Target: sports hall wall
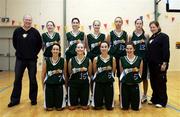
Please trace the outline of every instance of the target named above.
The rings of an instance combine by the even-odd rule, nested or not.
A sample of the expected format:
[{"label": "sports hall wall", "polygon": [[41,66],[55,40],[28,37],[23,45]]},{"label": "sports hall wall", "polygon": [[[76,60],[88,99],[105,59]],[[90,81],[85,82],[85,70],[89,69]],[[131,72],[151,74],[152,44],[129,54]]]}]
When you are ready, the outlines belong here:
[{"label": "sports hall wall", "polygon": [[[81,20],[81,25],[80,29],[86,33],[90,33],[92,30],[92,24],[93,20],[97,19],[101,21],[101,31],[107,34],[114,28],[113,22],[115,17],[119,16],[123,18],[124,22],[123,27],[124,31],[125,29],[130,35],[134,29],[134,20],[140,17],[144,19],[144,29],[147,33],[151,35],[148,25],[150,21],[154,20],[154,0],[66,0],[66,20],[67,24],[63,24],[63,0],[32,0],[28,1],[22,0],[0,0],[0,18],[6,15],[11,18],[9,23],[0,23],[0,25],[22,25],[22,18],[24,14],[31,14],[33,18],[33,26],[36,28],[42,33],[46,31],[45,25],[46,21],[51,20],[55,22],[56,26],[56,31],[60,32],[61,38],[61,43],[63,47],[64,42],[63,31],[71,31],[71,20],[73,17],[77,17]],[[180,71],[180,65],[178,62],[180,59],[180,50],[176,49],[175,44],[178,41],[180,41],[180,13],[167,13],[165,8],[166,0],[162,0],[159,3],[159,11],[158,15],[159,15],[158,19],[160,23],[163,32],[167,33],[170,38],[170,50],[171,54],[169,71]],[[41,70],[42,53],[39,53],[38,69]],[[180,5],[180,2],[176,3]]]}]

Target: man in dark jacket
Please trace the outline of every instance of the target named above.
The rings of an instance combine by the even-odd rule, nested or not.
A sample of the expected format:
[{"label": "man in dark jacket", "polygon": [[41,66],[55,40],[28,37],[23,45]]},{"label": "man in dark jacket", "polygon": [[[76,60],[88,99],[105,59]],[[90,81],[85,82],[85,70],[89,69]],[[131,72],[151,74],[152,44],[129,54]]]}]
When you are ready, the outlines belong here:
[{"label": "man in dark jacket", "polygon": [[13,45],[16,51],[15,56],[16,54],[15,73],[15,78],[13,90],[11,95],[10,102],[7,107],[11,107],[16,105],[20,103],[21,92],[22,88],[22,82],[23,74],[26,68],[27,68],[29,76],[30,84],[30,88],[29,97],[31,101],[31,105],[36,105],[37,103],[37,97],[38,87],[36,78],[37,68],[37,56],[40,51],[42,46],[42,42],[40,34],[35,28],[31,27],[32,22],[32,18],[30,15],[26,15],[23,17],[23,21],[24,25],[23,26],[16,29],[15,30],[13,34]]}]

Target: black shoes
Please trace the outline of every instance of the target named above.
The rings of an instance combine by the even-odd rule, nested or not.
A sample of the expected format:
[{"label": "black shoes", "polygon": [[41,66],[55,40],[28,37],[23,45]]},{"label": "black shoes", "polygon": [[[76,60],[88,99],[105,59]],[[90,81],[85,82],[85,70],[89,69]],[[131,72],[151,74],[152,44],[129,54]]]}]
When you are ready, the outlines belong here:
[{"label": "black shoes", "polygon": [[113,107],[106,107],[106,109],[110,111],[113,110]]},{"label": "black shoes", "polygon": [[12,107],[19,104],[19,102],[14,103],[16,102],[10,102],[8,105],[8,107]]},{"label": "black shoes", "polygon": [[[18,105],[20,103],[18,102],[10,102],[8,105],[8,107],[12,107]],[[37,101],[31,101],[31,105],[37,105]]]},{"label": "black shoes", "polygon": [[103,107],[93,107],[94,110],[99,110],[103,109]]},{"label": "black shoes", "polygon": [[31,105],[37,105],[37,101],[31,101]]}]

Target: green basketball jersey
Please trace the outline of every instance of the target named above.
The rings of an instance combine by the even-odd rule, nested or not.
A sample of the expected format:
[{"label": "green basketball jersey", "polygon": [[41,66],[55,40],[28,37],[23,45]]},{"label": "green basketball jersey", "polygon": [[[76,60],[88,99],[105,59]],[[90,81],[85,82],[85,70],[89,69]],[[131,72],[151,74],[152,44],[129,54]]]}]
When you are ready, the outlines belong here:
[{"label": "green basketball jersey", "polygon": [[93,34],[88,34],[87,37],[88,41],[88,45],[90,50],[88,54],[89,54],[91,59],[92,59],[96,56],[100,55],[101,51],[100,53],[100,47],[99,47],[101,42],[105,40],[105,34],[101,34],[103,33],[99,34],[96,38]]},{"label": "green basketball jersey", "polygon": [[[63,74],[64,70],[64,60],[63,58],[59,58],[59,59],[56,64],[53,64],[52,62],[52,58],[50,57],[51,58],[47,58],[46,61],[46,73],[47,75],[45,81],[46,84],[64,84],[64,78]],[[61,72],[59,73],[55,73],[52,71],[56,71],[54,70],[58,70]]]},{"label": "green basketball jersey", "polygon": [[55,32],[54,31],[52,38],[48,33],[48,32],[42,34],[42,39],[45,46],[44,56],[46,57],[50,57],[51,54],[52,44],[48,43],[51,42],[55,42],[55,41],[59,42],[60,41],[60,37],[59,33]]},{"label": "green basketball jersey", "polygon": [[[87,57],[84,57],[82,61],[79,61],[77,58],[77,56],[73,57],[71,59],[71,66],[72,72],[70,76],[70,79],[69,80],[71,85],[85,83],[89,84],[87,83],[89,83],[88,76],[88,72],[89,60],[91,60]],[[80,68],[84,67],[88,70],[86,71],[82,72],[81,73]]]},{"label": "green basketball jersey", "polygon": [[125,44],[127,40],[127,35],[126,31],[122,31],[121,35],[118,35],[114,30],[110,32],[110,51],[109,52],[112,56],[117,57],[121,57],[126,55],[125,46]]},{"label": "green basketball jersey", "polygon": [[67,51],[66,50],[66,54],[67,58],[70,58],[75,56],[76,55],[76,51],[75,51],[77,43],[77,39],[78,40],[84,41],[84,34],[85,36],[84,32],[79,32],[76,36],[71,32],[73,31],[66,33],[67,40],[69,44],[69,47]]},{"label": "green basketball jersey", "polygon": [[[135,45],[135,53],[138,57],[139,56],[143,58],[143,60],[145,60],[147,51],[147,47],[146,43],[147,45],[147,40],[144,34],[144,32],[139,36],[136,35],[134,31],[131,39],[131,40]],[[140,43],[140,39],[141,41],[143,38],[144,42],[145,43]]]},{"label": "green basketball jersey", "polygon": [[[94,80],[96,81],[94,82],[104,83],[109,82],[113,82],[114,80],[114,79],[112,68],[113,70],[112,66],[113,68],[113,56],[110,56],[108,60],[102,60],[104,59],[100,57],[100,54],[97,58],[97,71],[95,75],[96,75]],[[108,68],[108,67],[112,69],[110,70]]]},{"label": "green basketball jersey", "polygon": [[123,75],[121,82],[124,83],[130,83],[132,84],[141,82],[141,78],[140,77],[139,72],[131,70],[134,68],[138,68],[138,69],[140,68],[141,60],[142,60],[141,57],[135,56],[135,58],[132,62],[128,60],[130,59],[127,58],[127,56],[123,56],[125,57],[121,57],[120,60],[124,71],[123,71],[121,75]]}]

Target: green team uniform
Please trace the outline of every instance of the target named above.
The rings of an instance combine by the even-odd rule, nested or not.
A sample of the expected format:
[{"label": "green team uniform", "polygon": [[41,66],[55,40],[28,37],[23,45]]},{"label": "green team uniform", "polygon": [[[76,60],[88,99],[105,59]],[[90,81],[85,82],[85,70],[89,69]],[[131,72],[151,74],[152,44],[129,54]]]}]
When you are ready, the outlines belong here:
[{"label": "green team uniform", "polygon": [[43,52],[44,57],[50,57],[51,55],[52,46],[53,44],[48,43],[50,42],[56,42],[54,41],[59,42],[60,41],[60,37],[59,33],[55,32],[54,31],[52,38],[48,33],[47,31],[46,33],[44,33],[42,34],[42,38],[45,49],[44,54]]},{"label": "green team uniform", "polygon": [[67,49],[65,53],[66,55],[67,63],[69,60],[69,59],[75,56],[76,56],[76,51],[75,51],[77,43],[77,39],[78,40],[84,41],[84,34],[85,36],[84,32],[79,32],[76,37],[72,32],[73,31],[66,33],[66,37],[69,44],[69,48]]},{"label": "green team uniform", "polygon": [[127,33],[126,31],[122,31],[122,32],[119,36],[114,30],[110,32],[110,49],[109,54],[115,57],[116,58],[116,62],[117,66],[116,64],[117,73],[117,77],[121,76],[120,75],[119,62],[120,57],[124,56],[126,55],[126,51],[125,50],[126,46],[125,44],[127,41],[128,36],[127,38]]},{"label": "green team uniform", "polygon": [[[144,31],[141,35],[137,36],[134,31],[131,39],[131,41],[134,43],[135,47],[135,55],[136,55],[142,58],[143,60],[143,68],[142,79],[147,79],[147,38],[145,36]],[[140,43],[140,39],[141,41],[143,38],[144,42],[142,43]]]},{"label": "green team uniform", "polygon": [[[87,57],[83,57],[85,58],[81,61],[78,61],[77,56],[76,56],[72,58],[71,59],[72,74],[71,72],[70,77],[68,83],[68,105],[71,106],[76,106],[80,104],[81,106],[85,106],[89,105],[89,89],[90,91],[89,85],[89,81],[88,68],[90,59]],[[84,67],[88,70],[86,71],[82,72],[81,73],[80,68]]]},{"label": "green team uniform", "polygon": [[125,57],[121,57],[120,60],[122,64],[123,70],[124,70],[121,74],[121,78],[120,76],[121,82],[121,86],[120,90],[121,94],[121,107],[124,109],[128,109],[130,105],[133,110],[139,110],[140,106],[141,106],[140,103],[141,103],[140,100],[140,94],[139,83],[141,82],[141,78],[139,74],[139,72],[135,71],[133,71],[133,67],[134,69],[135,67],[139,69],[140,67],[141,61],[141,57],[135,56],[135,58],[131,63],[129,60],[127,57],[128,56],[123,56]]},{"label": "green team uniform", "polygon": [[[65,107],[66,103],[65,102],[65,97],[66,93],[64,83],[65,85],[65,81],[63,73],[64,67],[64,60],[63,58],[59,58],[59,59],[56,64],[53,64],[51,58],[47,58],[46,61],[46,77],[44,81],[44,83],[45,87],[44,85],[45,90],[44,88],[45,94],[45,108],[53,108],[53,107],[57,108],[61,108]],[[59,70],[62,72],[58,73],[54,73],[53,70]]]},{"label": "green team uniform", "polygon": [[90,50],[87,55],[93,62],[94,57],[98,56],[98,54],[99,56],[101,52],[100,51],[100,47],[99,47],[101,42],[105,40],[105,34],[100,33],[97,37],[93,34],[88,34],[87,37],[88,41],[88,45]]},{"label": "green team uniform", "polygon": [[[111,55],[108,60],[104,61],[103,58],[102,58],[99,56],[101,55],[97,56],[97,71],[94,76],[93,92],[93,96],[92,105],[94,107],[102,107],[104,102],[107,109],[110,108],[114,107],[114,88],[113,86],[114,78],[112,70],[113,64],[113,58]],[[111,67],[111,70],[107,70],[106,71],[107,67]]]},{"label": "green team uniform", "polygon": [[114,56],[115,58],[118,57],[120,58],[121,57],[126,55],[125,47],[125,43],[127,40],[127,35],[126,31],[122,31],[121,35],[119,37],[115,31],[111,31],[110,34],[110,38],[111,36],[110,41],[110,55]]}]

